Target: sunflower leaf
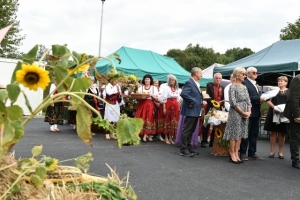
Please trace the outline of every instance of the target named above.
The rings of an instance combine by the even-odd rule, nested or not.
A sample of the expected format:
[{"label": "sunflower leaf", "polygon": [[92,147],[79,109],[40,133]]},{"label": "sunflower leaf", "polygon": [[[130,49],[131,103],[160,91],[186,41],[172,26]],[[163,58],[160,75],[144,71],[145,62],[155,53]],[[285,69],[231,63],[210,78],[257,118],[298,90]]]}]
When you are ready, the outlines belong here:
[{"label": "sunflower leaf", "polygon": [[42,145],[38,145],[38,146],[33,147],[31,151],[33,156],[35,156],[35,157],[40,155],[42,151],[43,147]]},{"label": "sunflower leaf", "polygon": [[31,176],[31,182],[33,183],[38,187],[42,187],[43,185],[43,181],[42,180],[38,175],[34,174]]},{"label": "sunflower leaf", "polygon": [[7,85],[6,89],[7,89],[9,100],[10,98],[11,102],[15,102],[17,99],[19,95],[21,90],[20,89],[19,85],[15,84],[11,84]]},{"label": "sunflower leaf", "polygon": [[92,138],[91,134],[91,130],[92,118],[90,110],[85,106],[81,104],[78,104],[77,106],[76,123],[77,133],[83,142],[89,145],[91,145]]},{"label": "sunflower leaf", "polygon": [[43,180],[44,179],[46,178],[47,174],[47,170],[45,166],[41,166],[41,165],[37,167],[36,168],[35,173],[39,178]]},{"label": "sunflower leaf", "polygon": [[[69,60],[70,56],[64,56],[64,58],[60,61],[60,65],[64,67],[67,67],[69,63]],[[66,51],[65,55],[66,54],[70,53],[70,50],[66,47],[65,46]]]},{"label": "sunflower leaf", "polygon": [[68,78],[66,82],[66,83],[68,87],[69,88],[70,88],[73,81],[74,80],[75,80],[73,85],[70,91],[71,92],[76,92],[85,91],[90,87],[91,83],[90,79],[86,77],[81,77],[79,78]]},{"label": "sunflower leaf", "polygon": [[17,64],[17,65],[12,75],[11,82],[12,83],[14,83],[16,80],[16,73],[17,71],[22,69],[22,62],[19,61]]},{"label": "sunflower leaf", "polygon": [[122,61],[120,57],[117,53],[114,53],[113,56],[120,62],[117,64],[121,64],[121,60]]},{"label": "sunflower leaf", "polygon": [[[67,70],[64,67],[60,66],[56,66],[53,68],[55,72],[56,82],[58,85],[68,74]],[[61,87],[56,89],[60,92],[65,91],[65,88],[63,87]]]},{"label": "sunflower leaf", "polygon": [[3,138],[2,148],[7,151],[9,151],[13,146],[15,144],[23,137],[24,133],[24,128],[21,124],[21,120],[16,121],[12,121],[8,118],[9,119],[5,121],[5,134]]},{"label": "sunflower leaf", "polygon": [[35,61],[38,50],[38,45],[36,45],[26,54],[25,54],[23,58],[23,62],[30,64],[31,64]]},{"label": "sunflower leaf", "polygon": [[23,115],[23,110],[20,106],[16,105],[12,105],[14,106],[10,106],[6,108],[7,112],[7,115],[9,119],[14,120],[20,120],[20,122]]},{"label": "sunflower leaf", "polygon": [[[5,113],[6,112],[6,108],[5,104],[1,101],[0,102],[0,112]],[[2,117],[1,115],[0,117]]]},{"label": "sunflower leaf", "polygon": [[64,56],[67,52],[68,53],[67,47],[66,46],[58,45],[52,45],[52,52],[53,56],[60,57]]},{"label": "sunflower leaf", "polygon": [[118,142],[118,146],[121,148],[123,144],[128,144],[126,143],[135,144],[139,144],[140,141],[139,134],[143,126],[143,120],[139,118],[132,118],[124,117],[126,118],[122,118],[117,122],[116,135],[117,133]]},{"label": "sunflower leaf", "polygon": [[5,90],[0,90],[0,101],[3,102],[6,100],[7,96],[7,91]]},{"label": "sunflower leaf", "polygon": [[73,56],[77,59],[78,63],[80,63],[81,58],[81,54],[78,53],[74,51],[72,51]]},{"label": "sunflower leaf", "polygon": [[87,173],[89,170],[90,166],[88,162],[92,161],[94,160],[91,152],[88,153],[78,157],[74,160],[75,164],[76,167],[80,169],[84,172]]}]

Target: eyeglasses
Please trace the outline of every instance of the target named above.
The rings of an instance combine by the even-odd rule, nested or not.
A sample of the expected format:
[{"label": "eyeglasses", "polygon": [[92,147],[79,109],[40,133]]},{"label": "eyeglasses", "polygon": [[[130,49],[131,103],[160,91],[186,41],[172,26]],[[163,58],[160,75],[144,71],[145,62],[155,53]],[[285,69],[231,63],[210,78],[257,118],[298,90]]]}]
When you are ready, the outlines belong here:
[{"label": "eyeglasses", "polygon": [[241,75],[246,76],[246,74],[245,73],[241,73]]},{"label": "eyeglasses", "polygon": [[256,75],[258,73],[256,72],[252,72],[252,74]]}]

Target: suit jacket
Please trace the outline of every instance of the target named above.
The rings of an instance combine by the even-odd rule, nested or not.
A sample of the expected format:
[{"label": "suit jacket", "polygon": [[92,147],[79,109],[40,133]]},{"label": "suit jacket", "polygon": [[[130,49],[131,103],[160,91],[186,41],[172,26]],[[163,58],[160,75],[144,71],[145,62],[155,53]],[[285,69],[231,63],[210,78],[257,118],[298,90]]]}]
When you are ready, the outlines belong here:
[{"label": "suit jacket", "polygon": [[187,81],[186,81],[183,87],[181,94],[181,96],[183,100],[181,107],[181,112],[180,114],[184,116],[197,117],[199,117],[200,113],[201,113],[203,98],[202,94],[200,90],[192,78],[191,78]]},{"label": "suit jacket", "polygon": [[[207,83],[206,89],[206,93],[210,96],[213,101],[214,97],[213,99],[214,95],[214,83],[210,82],[211,83]],[[211,101],[207,101],[207,106],[206,111],[205,113],[207,114],[211,107],[212,109],[213,105],[212,105]],[[221,100],[224,100],[224,87],[220,85],[220,86],[222,89],[222,95]],[[223,105],[223,103],[220,104]]]},{"label": "suit jacket", "polygon": [[300,74],[299,74],[293,78],[290,84],[289,92],[290,90],[290,92],[288,96],[287,97],[287,101],[284,112],[284,116],[288,118],[291,122],[292,120],[293,122],[294,118],[299,118],[300,116]]},{"label": "suit jacket", "polygon": [[259,117],[261,116],[260,109],[260,93],[254,85],[246,78],[243,83],[246,87],[249,95],[252,106],[251,109],[251,113],[250,117]]}]

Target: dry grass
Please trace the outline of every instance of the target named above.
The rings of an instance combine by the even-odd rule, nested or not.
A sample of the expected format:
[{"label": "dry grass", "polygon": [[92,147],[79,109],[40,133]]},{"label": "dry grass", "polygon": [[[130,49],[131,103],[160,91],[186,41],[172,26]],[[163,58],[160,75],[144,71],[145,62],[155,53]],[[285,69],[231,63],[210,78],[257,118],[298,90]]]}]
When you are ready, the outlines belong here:
[{"label": "dry grass", "polygon": [[[18,178],[21,174],[21,172],[17,170],[17,161],[15,160],[13,154],[9,156],[4,156],[2,161],[0,165],[0,199],[23,200],[42,200],[65,200],[63,199],[72,200],[89,200],[100,199],[100,195],[96,193],[90,192],[84,192],[77,187],[76,186],[74,190],[70,191],[64,182],[60,184],[53,184],[51,181],[47,180],[44,181],[44,186],[39,188],[33,184],[29,183],[22,179],[17,183],[18,187],[14,187],[4,196],[2,196],[12,185]],[[119,185],[127,187],[129,174],[128,176],[121,180],[115,170],[111,168],[107,165],[111,171],[111,175],[108,175],[107,180],[113,181]]]}]

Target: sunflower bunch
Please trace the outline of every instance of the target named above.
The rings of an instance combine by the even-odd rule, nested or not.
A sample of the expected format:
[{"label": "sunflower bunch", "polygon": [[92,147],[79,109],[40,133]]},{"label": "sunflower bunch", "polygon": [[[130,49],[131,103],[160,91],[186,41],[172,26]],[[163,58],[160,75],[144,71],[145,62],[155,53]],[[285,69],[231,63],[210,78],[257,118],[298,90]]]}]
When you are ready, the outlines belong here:
[{"label": "sunflower bunch", "polygon": [[211,100],[211,102],[212,104],[215,109],[219,109],[220,107],[220,103],[215,100]]},{"label": "sunflower bunch", "polygon": [[130,75],[125,78],[127,78],[127,82],[130,83],[136,83],[138,80],[136,76],[132,74],[130,74]]}]

